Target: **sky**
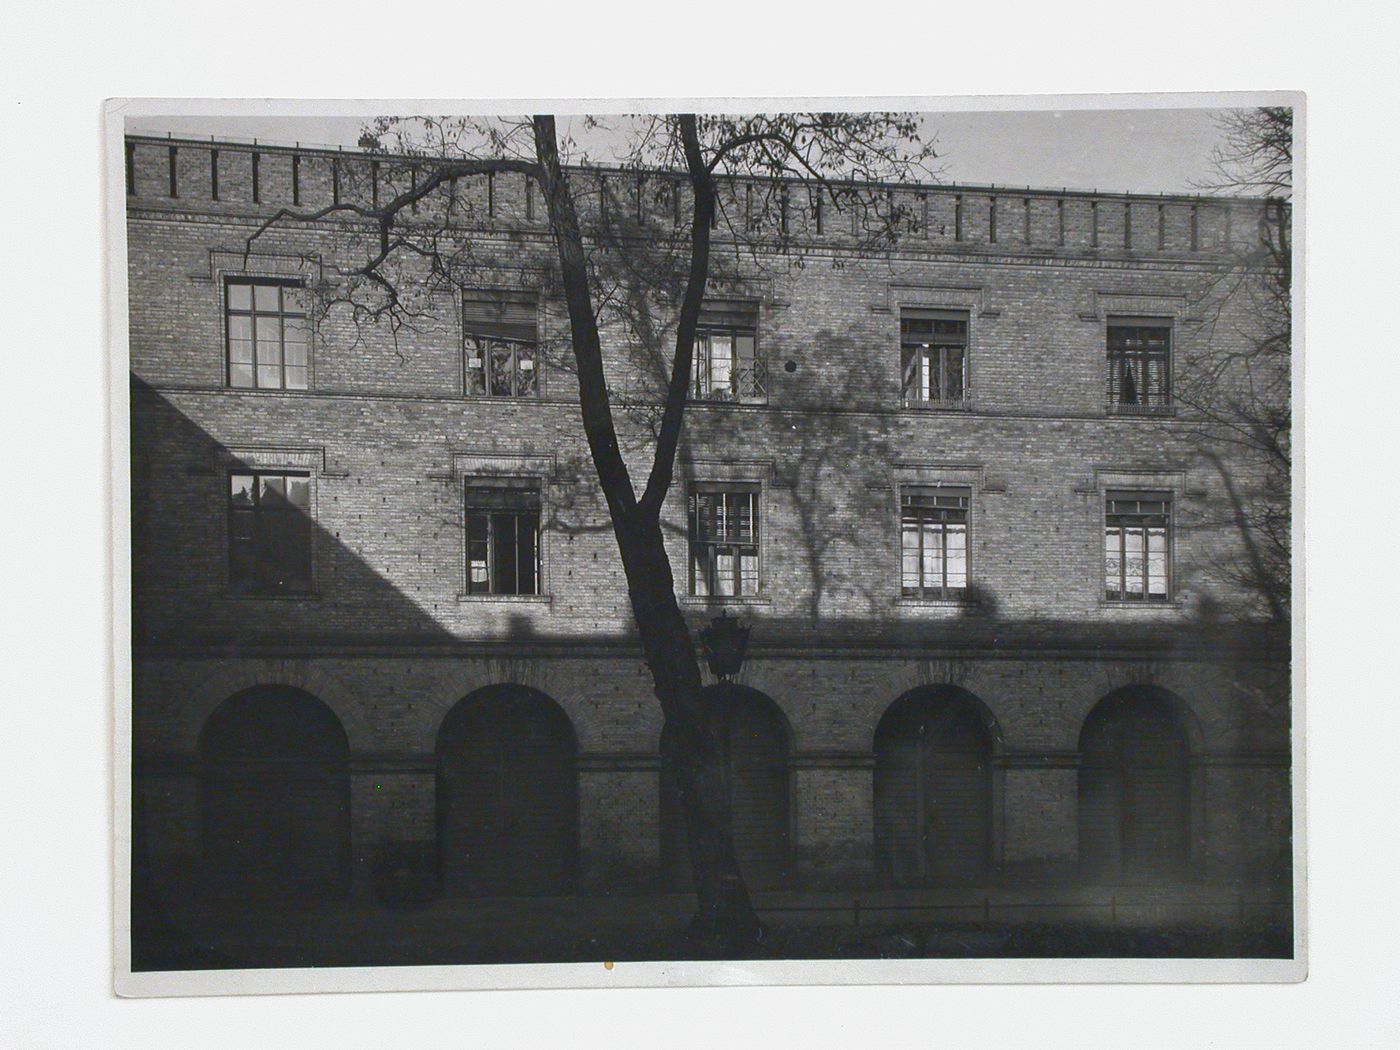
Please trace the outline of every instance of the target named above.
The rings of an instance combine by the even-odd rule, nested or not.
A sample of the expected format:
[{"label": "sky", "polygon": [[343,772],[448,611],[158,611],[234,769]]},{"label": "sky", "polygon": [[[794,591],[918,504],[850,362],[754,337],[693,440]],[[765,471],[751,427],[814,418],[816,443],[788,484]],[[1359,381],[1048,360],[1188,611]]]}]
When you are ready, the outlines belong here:
[{"label": "sky", "polygon": [[[1062,188],[1141,193],[1190,193],[1208,176],[1210,155],[1218,140],[1212,109],[1090,109],[967,111],[924,114],[925,132],[935,136],[944,182],[1052,189]],[[191,115],[187,113],[126,118],[129,133],[256,139],[272,142],[355,147],[365,116],[327,115],[291,115],[269,111],[254,115]]]}]

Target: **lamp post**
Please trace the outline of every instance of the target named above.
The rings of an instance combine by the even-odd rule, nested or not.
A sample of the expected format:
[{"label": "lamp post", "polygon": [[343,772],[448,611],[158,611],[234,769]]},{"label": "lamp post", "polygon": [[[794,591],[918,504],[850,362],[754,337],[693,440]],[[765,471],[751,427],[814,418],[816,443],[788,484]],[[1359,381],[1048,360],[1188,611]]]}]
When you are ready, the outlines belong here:
[{"label": "lamp post", "polygon": [[751,627],[742,625],[738,620],[729,617],[726,610],[722,610],[720,616],[713,619],[710,625],[699,632],[709,669],[722,683],[729,684],[731,679],[740,672],[745,659]]}]

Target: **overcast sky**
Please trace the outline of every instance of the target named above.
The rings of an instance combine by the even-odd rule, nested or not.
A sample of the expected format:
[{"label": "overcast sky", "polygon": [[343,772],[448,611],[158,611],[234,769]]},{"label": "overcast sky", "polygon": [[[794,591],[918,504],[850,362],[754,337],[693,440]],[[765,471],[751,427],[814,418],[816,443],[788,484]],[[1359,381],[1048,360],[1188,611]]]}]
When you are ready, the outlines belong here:
[{"label": "overcast sky", "polygon": [[[1218,139],[1211,110],[1205,109],[1102,109],[928,113],[925,118],[926,131],[935,135],[943,164],[944,182],[1141,192],[1189,192],[1207,175],[1210,154]],[[365,116],[183,115],[128,117],[127,127],[130,132],[261,139],[270,142],[355,146]]]}]

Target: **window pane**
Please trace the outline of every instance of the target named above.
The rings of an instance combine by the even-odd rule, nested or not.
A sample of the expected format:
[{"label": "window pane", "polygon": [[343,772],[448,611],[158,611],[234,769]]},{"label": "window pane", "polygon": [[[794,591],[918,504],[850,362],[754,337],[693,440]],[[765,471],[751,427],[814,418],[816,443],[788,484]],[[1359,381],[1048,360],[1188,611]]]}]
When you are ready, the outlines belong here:
[{"label": "window pane", "polygon": [[926,347],[919,352],[920,365],[922,376],[920,385],[923,399],[929,401],[939,400],[941,396],[941,388],[938,372],[938,362],[936,351]]},{"label": "window pane", "polygon": [[466,381],[466,390],[468,394],[484,395],[486,391],[486,350],[483,340],[468,338],[465,350],[464,365]]},{"label": "window pane", "polygon": [[492,593],[511,594],[517,593],[517,554],[516,519],[514,515],[502,514],[492,514],[491,518],[492,542]]},{"label": "window pane", "polygon": [[253,502],[253,493],[254,479],[252,475],[246,474],[231,474],[230,479],[230,493],[231,503],[236,506],[251,506]]},{"label": "window pane", "polygon": [[262,475],[258,478],[260,483],[259,496],[259,502],[265,504],[271,501],[281,502],[285,500],[285,480],[282,476],[274,475]]},{"label": "window pane", "polygon": [[749,548],[742,551],[740,559],[741,585],[741,594],[746,595],[756,595],[758,591],[758,555],[756,550]]},{"label": "window pane", "polygon": [[755,337],[751,335],[736,335],[734,342],[736,366],[743,369],[749,369],[753,367],[755,359]]},{"label": "window pane", "polygon": [[231,283],[227,286],[228,308],[232,310],[240,310],[247,311],[251,309],[251,286],[247,284]]},{"label": "window pane", "polygon": [[920,383],[919,354],[917,350],[905,347],[902,351],[902,397],[906,400],[916,400],[922,397]]},{"label": "window pane", "polygon": [[966,525],[952,524],[946,528],[947,546],[947,586],[951,589],[965,589],[967,575],[966,566]]},{"label": "window pane", "polygon": [[1152,597],[1165,598],[1167,593],[1167,571],[1166,534],[1164,528],[1154,528],[1149,530],[1148,575],[1148,592]]},{"label": "window pane", "polygon": [[531,396],[537,391],[537,373],[534,347],[520,345],[517,351],[517,396]]},{"label": "window pane", "polygon": [[281,369],[275,365],[259,365],[257,372],[257,386],[266,389],[276,389],[281,387]]},{"label": "window pane", "polygon": [[241,316],[233,315],[228,318],[230,340],[251,340],[253,335],[252,318],[248,316]]},{"label": "window pane", "polygon": [[260,363],[270,363],[280,359],[280,347],[281,343],[280,326],[281,322],[278,318],[258,316],[256,320],[256,337],[258,348],[258,355]]},{"label": "window pane", "polygon": [[692,577],[693,593],[699,596],[709,596],[708,556],[709,549],[699,544],[692,546]]},{"label": "window pane", "polygon": [[238,364],[251,364],[253,360],[253,344],[251,340],[231,340],[229,346],[230,362]]},{"label": "window pane", "polygon": [[719,596],[735,596],[735,591],[734,583],[735,563],[733,548],[729,547],[715,549],[715,594]]},{"label": "window pane", "polygon": [[516,518],[518,525],[517,560],[519,568],[519,583],[518,594],[539,594],[537,578],[538,554],[538,521],[528,515],[521,515]]},{"label": "window pane", "polygon": [[960,349],[948,349],[944,351],[945,357],[945,377],[946,387],[943,395],[949,400],[958,401],[962,400],[964,392],[964,351]]},{"label": "window pane", "polygon": [[710,375],[711,389],[719,391],[727,391],[731,388],[732,378],[733,340],[728,334],[713,334],[710,339]]},{"label": "window pane", "polygon": [[1116,596],[1120,590],[1121,582],[1121,530],[1114,526],[1110,526],[1106,529],[1105,538],[1105,585],[1109,596]]},{"label": "window pane", "polygon": [[253,369],[251,364],[232,364],[230,368],[230,385],[239,388],[254,388]]},{"label": "window pane", "polygon": [[308,388],[308,371],[305,367],[288,365],[285,371],[285,385],[286,389],[304,390]]},{"label": "window pane", "polygon": [[256,309],[260,312],[266,311],[275,312],[279,309],[279,286],[261,284],[255,286],[255,299]]},{"label": "window pane", "polygon": [[489,590],[488,567],[488,520],[485,514],[469,514],[467,521],[468,547],[468,569],[469,591],[473,593]]},{"label": "window pane", "polygon": [[286,494],[287,502],[292,506],[304,512],[309,511],[309,478],[303,477],[287,477],[286,482]]},{"label": "window pane", "polygon": [[511,396],[513,392],[513,371],[512,364],[513,352],[510,344],[498,343],[491,343],[489,350],[490,376],[490,393],[494,396]]},{"label": "window pane", "polygon": [[307,365],[307,349],[305,345],[300,343],[288,343],[285,347],[285,362],[290,367],[299,367],[305,369]]}]

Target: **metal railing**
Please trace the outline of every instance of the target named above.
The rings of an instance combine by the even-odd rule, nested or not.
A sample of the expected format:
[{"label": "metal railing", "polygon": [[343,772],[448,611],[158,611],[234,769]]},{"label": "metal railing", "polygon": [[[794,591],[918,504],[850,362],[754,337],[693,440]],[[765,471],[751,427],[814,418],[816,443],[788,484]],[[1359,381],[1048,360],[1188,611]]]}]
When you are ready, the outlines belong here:
[{"label": "metal railing", "polygon": [[768,370],[765,362],[755,361],[752,365],[730,370],[728,385],[716,384],[708,381],[692,387],[692,399],[697,401],[751,404],[766,404],[768,399]]}]

